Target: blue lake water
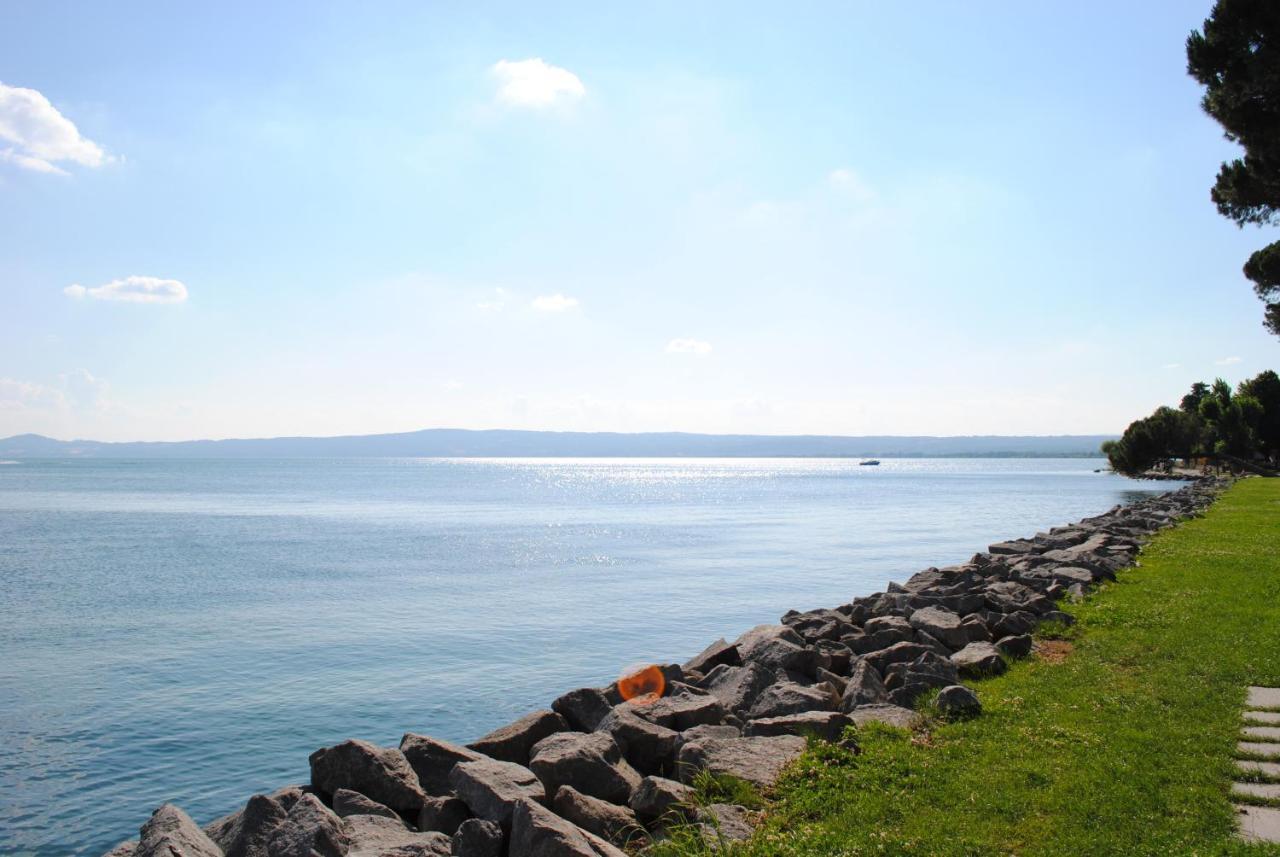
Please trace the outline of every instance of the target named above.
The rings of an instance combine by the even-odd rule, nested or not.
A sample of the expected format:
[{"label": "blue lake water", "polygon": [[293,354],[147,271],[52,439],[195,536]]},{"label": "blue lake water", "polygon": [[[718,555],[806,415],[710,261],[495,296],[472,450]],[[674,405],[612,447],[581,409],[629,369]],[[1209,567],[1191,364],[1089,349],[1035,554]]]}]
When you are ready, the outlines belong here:
[{"label": "blue lake water", "polygon": [[96,855],[132,835],[157,804],[173,799],[202,824],[241,805],[250,794],[306,780],[308,752],[351,736],[394,745],[405,730],[467,741],[578,686],[604,684],[635,662],[685,660],[719,635],[730,638],[791,608],[833,606],[927,567],[961,562],[992,541],[1028,535],[1170,487],[1095,472],[1097,460],[887,460],[878,468],[851,461],[794,459],[372,460],[283,461],[28,461],[0,467],[0,854]]}]

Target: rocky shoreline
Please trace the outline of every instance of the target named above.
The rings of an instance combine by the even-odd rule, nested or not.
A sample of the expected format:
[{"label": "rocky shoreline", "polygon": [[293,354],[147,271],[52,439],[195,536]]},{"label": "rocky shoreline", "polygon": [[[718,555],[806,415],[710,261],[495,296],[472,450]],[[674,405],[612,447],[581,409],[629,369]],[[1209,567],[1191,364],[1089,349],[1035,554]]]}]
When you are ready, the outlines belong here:
[{"label": "rocky shoreline", "polygon": [[935,708],[945,716],[977,716],[980,702],[961,680],[997,674],[1032,651],[1032,631],[1042,622],[1072,623],[1058,601],[1082,599],[1092,587],[1132,565],[1145,538],[1211,505],[1224,483],[1208,479],[1026,539],[997,543],[960,566],[922,570],[902,584],[830,609],[786,613],[779,624],[756,626],[731,643],[721,639],[684,664],[654,665],[607,687],[573,689],[539,710],[464,746],[409,732],[395,749],[352,740],[310,754],[310,783],[252,797],[242,809],[200,828],[178,807],[166,803],[142,826],[139,839],[118,844],[105,857],[547,857],[619,857],[677,822],[698,824],[712,840],[748,837],[751,829],[746,808],[727,804],[694,806],[690,782],[701,771],[734,776],[766,789],[805,748],[805,734],[838,741],[847,726],[875,721],[910,727],[919,716],[912,708],[923,695],[936,689]]}]

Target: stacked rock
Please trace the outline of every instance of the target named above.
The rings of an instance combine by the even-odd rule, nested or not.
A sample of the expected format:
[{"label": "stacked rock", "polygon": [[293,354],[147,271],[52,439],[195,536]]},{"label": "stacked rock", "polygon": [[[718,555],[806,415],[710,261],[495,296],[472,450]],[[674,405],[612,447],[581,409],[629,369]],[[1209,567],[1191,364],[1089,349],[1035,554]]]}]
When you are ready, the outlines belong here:
[{"label": "stacked rock", "polygon": [[424,857],[428,855],[622,857],[620,846],[642,844],[675,822],[701,824],[707,837],[748,837],[747,811],[734,805],[693,806],[690,782],[699,771],[728,774],[766,789],[804,749],[806,733],[836,741],[847,726],[874,721],[910,727],[918,716],[912,708],[924,693],[937,689],[936,706],[943,714],[972,715],[981,711],[977,697],[960,680],[997,674],[1032,650],[1031,632],[1042,622],[1072,623],[1057,600],[1078,597],[1132,563],[1145,537],[1209,506],[1221,484],[1206,480],[1026,539],[996,544],[961,566],[923,570],[904,583],[833,608],[787,613],[780,624],[754,627],[731,643],[721,639],[684,664],[659,667],[661,694],[627,701],[617,685],[569,691],[551,704],[464,746],[423,735],[406,734],[397,749],[354,740],[318,750],[310,756],[310,784],[252,797],[242,809],[201,829],[177,807],[166,804],[141,828],[141,839],[120,844],[107,857]]}]

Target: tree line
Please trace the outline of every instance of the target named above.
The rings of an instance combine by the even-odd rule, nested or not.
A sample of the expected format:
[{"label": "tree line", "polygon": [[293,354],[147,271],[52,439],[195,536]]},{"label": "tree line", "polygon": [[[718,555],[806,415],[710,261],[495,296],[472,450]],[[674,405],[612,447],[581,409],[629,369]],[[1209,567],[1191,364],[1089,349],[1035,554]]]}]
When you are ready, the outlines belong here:
[{"label": "tree line", "polygon": [[1164,406],[1158,408],[1149,416],[1131,423],[1120,439],[1105,442],[1101,447],[1115,471],[1129,475],[1138,475],[1173,459],[1232,456],[1237,458],[1274,460],[1280,453],[1280,376],[1270,369],[1234,387],[1220,377],[1211,384],[1195,382],[1176,408]]}]

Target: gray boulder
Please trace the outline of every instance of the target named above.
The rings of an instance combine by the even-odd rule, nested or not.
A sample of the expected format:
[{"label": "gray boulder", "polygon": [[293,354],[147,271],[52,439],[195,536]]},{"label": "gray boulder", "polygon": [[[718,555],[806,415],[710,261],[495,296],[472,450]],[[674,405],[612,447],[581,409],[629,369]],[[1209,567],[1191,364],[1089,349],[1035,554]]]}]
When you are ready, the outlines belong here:
[{"label": "gray boulder", "polygon": [[519,802],[545,802],[545,789],[533,772],[523,766],[493,759],[459,762],[449,774],[449,783],[475,816],[497,823],[505,831],[510,829],[513,810]]},{"label": "gray boulder", "polygon": [[288,810],[279,798],[267,795],[256,795],[250,798],[243,809],[221,819],[206,827],[204,831],[218,846],[226,857],[269,857],[267,849],[271,836],[287,817]]},{"label": "gray boulder", "polygon": [[682,779],[690,780],[699,770],[707,770],[714,774],[725,774],[737,777],[763,788],[772,786],[784,767],[801,754],[805,747],[805,740],[797,736],[773,736],[769,737],[711,738],[687,743],[682,746],[677,757],[677,766]]},{"label": "gray boulder", "polygon": [[103,857],[134,857],[139,841],[137,840],[127,840],[118,844],[101,856]]},{"label": "gray boulder", "polygon": [[861,706],[850,711],[848,715],[855,725],[861,726],[873,722],[900,728],[912,729],[919,721],[920,717],[915,711],[888,703]]},{"label": "gray boulder", "polygon": [[473,815],[466,803],[457,797],[445,796],[428,796],[417,819],[417,828],[422,831],[436,831],[452,836],[463,823]]},{"label": "gray boulder", "polygon": [[963,624],[959,615],[937,607],[928,607],[914,611],[909,619],[911,627],[932,637],[952,650],[960,649],[968,643],[968,632],[960,626]]},{"label": "gray boulder", "polygon": [[467,745],[471,749],[498,760],[524,765],[528,763],[530,750],[534,744],[546,737],[557,732],[569,731],[569,725],[561,715],[549,710],[542,710],[533,712],[506,726],[502,727]]},{"label": "gray boulder", "polygon": [[271,857],[345,857],[350,849],[350,839],[341,819],[311,794],[305,794],[291,808],[285,820],[274,831],[269,842],[267,852]]},{"label": "gray boulder", "polygon": [[995,645],[997,649],[1007,657],[1016,659],[1025,657],[1031,653],[1033,646],[1033,638],[1026,634],[1006,636],[998,640]]},{"label": "gray boulder", "polygon": [[837,707],[838,701],[831,689],[825,685],[805,687],[793,682],[783,681],[770,686],[761,693],[746,715],[750,719],[774,717],[814,710],[833,710]]},{"label": "gray boulder", "polygon": [[530,801],[522,801],[514,808],[510,841],[510,854],[522,857],[625,857],[625,853],[595,835],[583,830],[545,807]]},{"label": "gray boulder", "polygon": [[784,625],[760,625],[744,633],[736,642],[743,662],[752,662],[772,672],[792,671],[811,676],[818,665],[816,652],[805,647],[805,641],[796,631]]},{"label": "gray boulder", "polygon": [[662,726],[680,731],[704,724],[717,724],[722,722],[727,712],[724,706],[717,697],[707,692],[699,690],[695,693],[683,692],[678,695],[664,697],[647,704],[633,704],[632,708],[638,716]]},{"label": "gray boulder", "polygon": [[156,810],[141,829],[139,842],[134,851],[135,857],[171,857],[176,854],[182,857],[223,857],[221,849],[179,808],[171,804],[164,804]]},{"label": "gray boulder", "polygon": [[611,735],[621,749],[626,760],[641,774],[658,774],[671,771],[680,734],[674,730],[652,723],[638,716],[630,705],[624,703],[615,707],[599,726],[597,731]]},{"label": "gray boulder", "polygon": [[649,776],[644,778],[631,797],[630,806],[637,816],[647,824],[651,824],[660,820],[688,820],[693,814],[694,789],[686,784],[660,777]]},{"label": "gray boulder", "polygon": [[584,830],[616,844],[624,845],[643,836],[643,830],[634,811],[627,807],[617,805],[582,793],[570,786],[561,786],[554,795],[552,807],[556,813]]},{"label": "gray boulder", "polygon": [[359,793],[348,789],[341,788],[334,792],[332,802],[332,810],[341,818],[361,814],[382,816],[399,820],[400,816],[393,810]]},{"label": "gray boulder", "polygon": [[720,665],[711,670],[701,682],[701,686],[717,699],[727,711],[744,712],[750,708],[761,692],[773,682],[772,672],[756,664],[752,663],[741,666]]},{"label": "gray boulder", "polygon": [[723,842],[739,842],[750,839],[753,830],[746,807],[726,804],[712,804],[699,810],[698,817],[703,826],[703,836],[713,848]]},{"label": "gray boulder", "polygon": [[453,837],[451,845],[451,854],[455,857],[502,857],[504,850],[504,834],[498,825],[487,820],[473,818],[463,822]]},{"label": "gray boulder", "polygon": [[889,693],[890,702],[900,706],[910,708],[919,696],[931,689],[944,687],[958,682],[958,670],[954,664],[934,653],[929,652],[909,663],[899,663],[889,666],[886,671],[884,684]]},{"label": "gray boulder", "polygon": [[847,712],[861,706],[888,702],[888,692],[884,685],[880,674],[867,660],[861,660],[854,667],[841,699],[841,710]]},{"label": "gray boulder", "polygon": [[400,750],[393,748],[381,748],[364,741],[350,740],[340,744],[315,751],[309,758],[312,784],[322,792],[331,795],[341,788],[357,791],[371,799],[400,812],[416,814],[426,796],[414,771]]},{"label": "gray boulder", "polygon": [[935,704],[938,711],[946,716],[973,716],[981,713],[981,705],[976,695],[968,688],[961,685],[954,685],[943,688],[936,698]]},{"label": "gray boulder", "polygon": [[979,677],[999,675],[1006,671],[1007,665],[999,650],[989,642],[972,642],[951,656],[950,660],[957,668],[960,675],[971,677]]},{"label": "gray boulder", "polygon": [[870,666],[883,676],[885,675],[888,667],[893,664],[910,662],[929,652],[928,648],[917,643],[909,642],[901,642],[892,645],[887,648],[871,652],[865,655],[862,661]]},{"label": "gray boulder", "polygon": [[417,776],[421,786],[428,795],[447,795],[450,790],[449,773],[457,762],[482,760],[487,757],[483,754],[462,746],[428,736],[407,733],[402,738],[400,750]]},{"label": "gray boulder", "polygon": [[451,838],[440,832],[414,832],[397,819],[392,819],[382,816],[361,814],[348,817],[343,823],[351,842],[347,857],[448,857],[451,850]]},{"label": "gray boulder", "polygon": [[754,720],[748,723],[744,734],[750,737],[759,736],[792,735],[804,736],[812,734],[824,740],[833,741],[839,740],[845,727],[853,723],[845,713],[834,711],[809,711],[796,714]]},{"label": "gray boulder", "polygon": [[617,804],[625,804],[642,778],[622,757],[618,744],[610,734],[602,732],[586,733],[566,732],[551,735],[534,745],[529,767],[543,784],[546,794],[553,795],[563,786],[570,786],[578,792]]},{"label": "gray boulder", "polygon": [[580,688],[569,692],[556,699],[552,704],[552,710],[563,717],[572,729],[584,732],[594,731],[612,708],[604,693],[597,688]]},{"label": "gray boulder", "polygon": [[741,656],[737,646],[729,643],[722,638],[709,646],[689,661],[684,664],[684,669],[700,672],[705,674],[715,667],[721,665],[735,666],[741,664]]}]

